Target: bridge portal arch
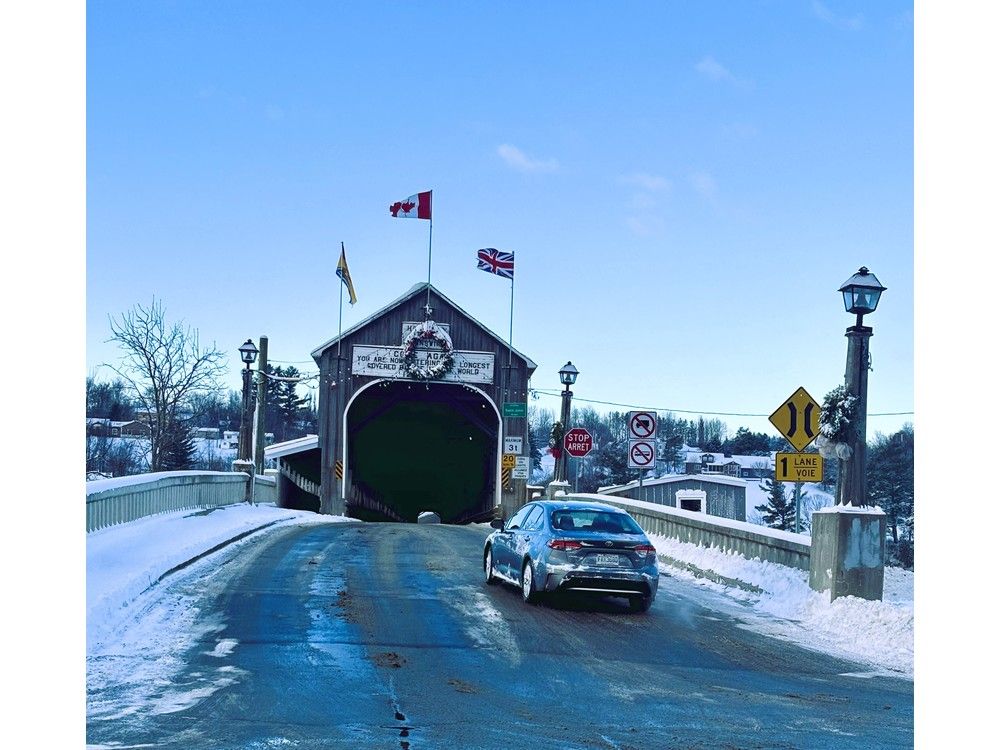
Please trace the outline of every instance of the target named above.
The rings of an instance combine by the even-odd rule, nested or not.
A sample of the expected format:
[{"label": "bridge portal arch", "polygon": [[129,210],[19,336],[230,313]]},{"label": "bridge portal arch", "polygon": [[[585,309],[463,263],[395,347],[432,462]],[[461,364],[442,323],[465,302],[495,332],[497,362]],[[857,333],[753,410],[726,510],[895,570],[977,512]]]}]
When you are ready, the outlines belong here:
[{"label": "bridge portal arch", "polygon": [[415,521],[421,511],[436,511],[444,522],[458,523],[489,517],[502,498],[500,476],[502,421],[500,409],[486,391],[466,383],[426,382],[382,378],[365,384],[354,392],[344,408],[341,429],[343,434],[341,464],[344,468],[342,499],[348,515],[365,519]]}]

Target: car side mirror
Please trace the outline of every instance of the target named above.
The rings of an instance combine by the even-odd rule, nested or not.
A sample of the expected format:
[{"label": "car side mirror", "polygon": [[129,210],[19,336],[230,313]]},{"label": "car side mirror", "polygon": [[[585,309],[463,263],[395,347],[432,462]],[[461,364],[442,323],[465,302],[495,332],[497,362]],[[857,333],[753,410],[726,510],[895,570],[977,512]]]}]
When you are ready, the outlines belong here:
[{"label": "car side mirror", "polygon": [[504,527],[504,519],[493,519],[490,523],[491,527],[498,530],[503,531]]}]

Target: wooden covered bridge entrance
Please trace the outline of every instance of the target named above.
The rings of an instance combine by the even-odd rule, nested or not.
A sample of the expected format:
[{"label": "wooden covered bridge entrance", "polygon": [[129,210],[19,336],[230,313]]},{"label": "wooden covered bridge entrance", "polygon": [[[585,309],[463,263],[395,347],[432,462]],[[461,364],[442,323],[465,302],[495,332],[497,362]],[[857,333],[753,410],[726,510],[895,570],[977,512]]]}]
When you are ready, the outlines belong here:
[{"label": "wooden covered bridge entrance", "polygon": [[[537,366],[432,286],[424,282],[360,323],[311,352],[320,368],[320,435],[309,446],[314,472],[298,462],[297,475],[319,477],[317,505],[321,511],[371,520],[415,521],[420,511],[436,511],[444,522],[459,523],[489,518],[500,504],[507,516],[524,502],[526,478],[515,478],[510,470],[501,471],[503,437],[521,438],[523,457],[528,451],[526,405],[529,378]],[[503,403],[523,405],[509,408],[526,416],[504,417]],[[301,499],[301,483],[293,493]]]}]

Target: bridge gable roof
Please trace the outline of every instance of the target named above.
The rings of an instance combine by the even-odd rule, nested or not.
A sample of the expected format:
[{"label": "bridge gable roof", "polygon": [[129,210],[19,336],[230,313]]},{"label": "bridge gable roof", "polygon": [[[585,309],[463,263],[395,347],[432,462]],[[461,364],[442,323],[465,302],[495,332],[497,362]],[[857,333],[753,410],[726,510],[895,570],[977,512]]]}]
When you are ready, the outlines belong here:
[{"label": "bridge gable roof", "polygon": [[[346,339],[370,325],[414,297],[425,292],[429,287],[437,296],[465,318],[480,329],[506,349],[508,342],[483,324],[444,294],[436,287],[426,282],[413,285],[407,292],[363,320],[322,344],[311,352],[311,356],[319,364],[324,353],[340,341]],[[516,349],[512,347],[513,354],[526,362],[528,378],[538,366],[531,359]]]}]

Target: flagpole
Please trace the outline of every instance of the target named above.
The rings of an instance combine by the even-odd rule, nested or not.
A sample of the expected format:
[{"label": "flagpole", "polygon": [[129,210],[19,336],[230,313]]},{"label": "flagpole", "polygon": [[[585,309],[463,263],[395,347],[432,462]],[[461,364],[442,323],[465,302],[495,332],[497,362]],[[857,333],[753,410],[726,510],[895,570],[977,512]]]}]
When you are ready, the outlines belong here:
[{"label": "flagpole", "polygon": [[433,219],[432,216],[429,220],[429,233],[428,256],[428,269],[427,282],[428,286],[427,291],[427,298],[425,314],[425,319],[429,319],[430,315],[430,294],[431,272],[432,240]]},{"label": "flagpole", "polygon": [[[345,283],[344,279],[340,277],[340,303],[338,333],[338,361],[341,355],[342,340],[341,342],[342,330],[343,304],[343,291]],[[342,241],[342,257],[345,257],[344,243]],[[339,369],[339,362],[338,364],[338,371]],[[338,378],[339,376],[339,370],[338,372]]]},{"label": "flagpole", "polygon": [[512,357],[512,338],[513,320],[514,298],[514,276],[512,271],[511,280],[510,318],[509,337],[508,343],[509,345],[508,370],[508,378],[511,369]]},{"label": "flagpole", "polygon": [[504,401],[510,401],[511,360],[514,358],[514,275],[511,271],[510,280],[510,329],[507,334],[507,387],[505,388]]}]

